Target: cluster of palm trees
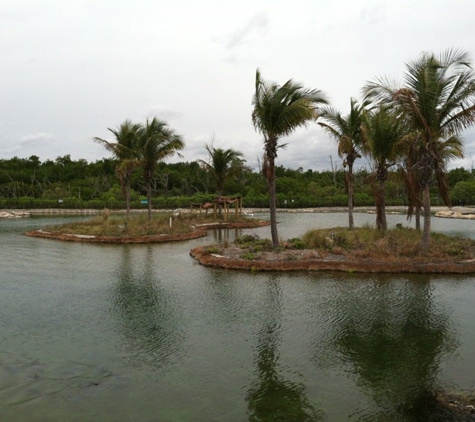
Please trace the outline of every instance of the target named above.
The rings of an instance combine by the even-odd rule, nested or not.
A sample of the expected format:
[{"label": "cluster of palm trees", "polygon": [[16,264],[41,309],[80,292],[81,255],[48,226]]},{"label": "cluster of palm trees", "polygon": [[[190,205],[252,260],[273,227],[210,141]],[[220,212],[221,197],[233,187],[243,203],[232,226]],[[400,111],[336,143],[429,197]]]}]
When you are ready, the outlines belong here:
[{"label": "cluster of palm trees", "polygon": [[[338,143],[338,154],[343,159],[348,197],[349,228],[353,229],[354,183],[353,167],[357,159],[366,156],[372,164],[371,182],[376,204],[376,226],[384,233],[387,229],[385,206],[385,185],[390,167],[396,166],[406,183],[409,201],[408,216],[416,215],[416,227],[420,229],[420,215],[422,210],[424,222],[421,247],[426,249],[430,243],[430,224],[431,208],[429,190],[432,183],[437,183],[439,193],[447,205],[451,207],[446,180],[446,167],[449,160],[464,155],[460,133],[475,122],[475,75],[469,61],[469,53],[458,50],[448,50],[438,56],[424,52],[418,60],[408,63],[403,84],[398,86],[385,77],[365,84],[361,103],[351,98],[349,113],[345,115],[330,106],[327,96],[320,90],[306,88],[290,79],[282,85],[263,80],[259,68],[256,72],[252,117],[254,128],[264,136],[263,170],[269,189],[272,245],[279,246],[276,213],[276,191],[275,160],[280,149],[286,146],[280,140],[298,128],[318,119],[321,126]],[[147,196],[149,220],[151,216],[153,176],[158,162],[184,148],[184,141],[164,121],[154,118],[141,125],[127,120],[116,129],[109,129],[114,135],[117,142],[110,142],[97,137],[93,139],[113,153],[119,162],[116,171],[126,199],[128,220],[130,211],[130,185],[132,174],[137,167],[142,168]],[[216,148],[211,144],[205,146],[209,160],[200,162],[215,179],[218,192],[222,196],[225,179],[233,167],[242,162],[242,153],[231,149]]]},{"label": "cluster of palm trees", "polygon": [[276,202],[274,162],[279,148],[283,147],[281,138],[312,121],[320,119],[319,124],[338,142],[338,152],[343,161],[346,177],[348,195],[349,227],[354,228],[353,207],[354,199],[353,166],[356,160],[364,155],[369,159],[373,166],[372,182],[377,212],[377,227],[384,232],[387,228],[385,209],[385,182],[388,176],[388,168],[397,165],[406,181],[410,204],[409,215],[416,213],[416,224],[422,208],[424,223],[421,244],[423,249],[430,245],[430,223],[431,209],[429,189],[433,183],[437,183],[439,193],[447,205],[451,206],[445,176],[448,159],[463,156],[463,148],[460,133],[475,122],[475,75],[469,61],[469,53],[451,49],[437,56],[431,53],[423,53],[419,59],[408,63],[402,86],[398,86],[385,77],[368,83],[363,89],[363,102],[351,100],[349,113],[345,115],[329,106],[326,96],[319,90],[309,90],[290,80],[281,86],[271,82],[263,81],[259,69],[256,73],[252,118],[255,129],[264,136],[264,173],[267,179],[270,197],[271,234],[274,247],[279,245],[276,217]]},{"label": "cluster of palm trees", "polygon": [[116,142],[111,142],[95,136],[94,141],[101,144],[119,160],[116,169],[116,174],[120,182],[126,201],[126,222],[130,216],[130,186],[132,174],[137,167],[142,169],[148,205],[148,218],[150,222],[152,214],[152,185],[154,175],[158,162],[173,155],[184,148],[185,144],[182,138],[162,120],[153,117],[152,121],[147,119],[146,124],[134,123],[129,120],[124,121],[117,129],[107,128],[115,137]]}]

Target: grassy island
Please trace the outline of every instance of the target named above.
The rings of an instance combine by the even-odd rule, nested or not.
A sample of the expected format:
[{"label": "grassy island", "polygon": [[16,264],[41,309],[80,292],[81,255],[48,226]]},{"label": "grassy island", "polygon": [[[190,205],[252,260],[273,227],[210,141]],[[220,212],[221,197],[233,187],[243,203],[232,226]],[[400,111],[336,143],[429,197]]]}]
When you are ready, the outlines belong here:
[{"label": "grassy island", "polygon": [[61,240],[103,243],[149,243],[170,241],[187,240],[205,236],[208,229],[219,228],[250,228],[268,225],[268,222],[242,216],[229,216],[226,220],[222,218],[214,218],[213,214],[185,213],[174,214],[170,212],[153,214],[151,220],[144,214],[137,214],[128,218],[124,215],[117,215],[104,212],[101,216],[97,216],[85,221],[81,221],[47,227],[45,229],[27,232],[26,236],[49,238]]},{"label": "grassy island", "polygon": [[296,238],[281,242],[279,248],[273,248],[270,240],[251,235],[244,236],[231,243],[196,248],[191,251],[191,255],[204,265],[216,267],[263,271],[334,270],[352,272],[434,273],[475,273],[475,241],[462,237],[453,237],[434,232],[430,247],[422,251],[419,246],[421,241],[421,231],[402,227],[387,231],[384,235],[373,228],[365,227],[350,230],[346,228],[318,229],[307,232],[302,238]]}]

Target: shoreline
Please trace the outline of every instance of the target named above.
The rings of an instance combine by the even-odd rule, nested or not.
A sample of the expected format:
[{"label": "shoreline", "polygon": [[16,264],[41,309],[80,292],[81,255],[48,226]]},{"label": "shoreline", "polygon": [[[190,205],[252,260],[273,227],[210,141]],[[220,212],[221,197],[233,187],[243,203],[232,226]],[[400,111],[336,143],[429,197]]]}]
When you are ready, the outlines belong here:
[{"label": "shoreline", "polygon": [[[0,218],[22,218],[36,216],[48,216],[101,215],[104,209],[78,209],[52,208],[46,209],[42,208],[40,209],[6,209],[0,210]],[[432,215],[436,217],[447,218],[475,219],[475,207],[469,207],[455,206],[451,208],[444,206],[431,206]],[[322,207],[318,208],[277,208],[277,213],[328,213],[337,212],[341,213],[348,212],[348,207]],[[389,214],[405,214],[407,210],[407,206],[388,206],[385,211]],[[365,213],[374,214],[376,210],[374,206],[354,207],[354,213]],[[269,208],[245,208],[246,212],[257,213],[269,213]],[[175,210],[169,209],[153,209],[152,213],[163,213],[172,212]],[[147,209],[132,209],[130,214],[138,214],[147,213]],[[125,214],[127,210],[121,209],[119,210],[109,210],[113,214]],[[192,212],[187,208],[179,208],[180,212],[187,213]]]},{"label": "shoreline", "polygon": [[266,226],[270,224],[268,221],[256,220],[248,222],[227,222],[209,223],[197,225],[195,230],[190,232],[173,234],[161,234],[141,236],[131,236],[127,235],[121,236],[104,236],[86,235],[70,233],[58,233],[46,231],[41,229],[26,232],[25,235],[29,237],[43,238],[48,239],[75,242],[119,244],[144,244],[182,241],[195,239],[206,236],[208,230],[213,229],[228,229],[251,228],[256,228]]},{"label": "shoreline", "polygon": [[243,271],[286,272],[304,271],[308,272],[331,271],[353,273],[432,274],[475,274],[475,259],[462,261],[432,262],[412,262],[408,259],[391,262],[358,261],[341,259],[340,257],[319,257],[314,255],[312,250],[301,250],[295,251],[297,255],[287,256],[281,252],[281,257],[274,259],[262,259],[250,260],[209,253],[206,246],[199,246],[190,250],[190,255],[201,265],[209,267]]}]

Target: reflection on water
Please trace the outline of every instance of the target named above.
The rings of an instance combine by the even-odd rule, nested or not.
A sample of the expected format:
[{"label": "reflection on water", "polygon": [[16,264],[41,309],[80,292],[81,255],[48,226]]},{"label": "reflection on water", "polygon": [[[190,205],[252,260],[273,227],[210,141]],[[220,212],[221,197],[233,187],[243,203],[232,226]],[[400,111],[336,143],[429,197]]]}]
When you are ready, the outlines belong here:
[{"label": "reflection on water", "polygon": [[132,365],[146,364],[151,366],[160,367],[178,359],[183,340],[183,333],[178,324],[177,306],[172,295],[163,287],[154,272],[153,246],[147,245],[143,262],[133,262],[132,255],[132,248],[128,245],[123,247],[117,270],[113,276],[113,304],[112,311],[117,315],[121,325],[120,330],[127,343],[128,349],[132,351],[129,358]]},{"label": "reflection on water", "polygon": [[[474,388],[475,319],[473,277],[461,276],[421,276],[363,275],[344,273],[283,274],[253,273],[210,269],[200,266],[188,256],[191,246],[228,241],[242,232],[234,230],[210,231],[206,238],[164,245],[95,245],[60,242],[24,237],[22,231],[51,224],[51,219],[0,223],[1,242],[0,251],[0,421],[10,422],[103,421],[235,422],[306,421],[439,421],[431,410],[431,391],[440,388]],[[279,231],[286,239],[311,226],[346,224],[346,215],[279,215]],[[463,223],[444,220],[444,231],[457,231]],[[241,230],[268,237],[270,229]],[[472,221],[464,226],[468,236],[475,238]],[[389,216],[391,225],[406,217]]]},{"label": "reflection on water", "polygon": [[255,361],[256,369],[254,373],[255,379],[246,394],[245,398],[248,403],[249,422],[307,422],[324,420],[322,412],[317,412],[310,402],[306,395],[306,389],[304,383],[293,381],[285,376],[286,372],[293,373],[289,368],[281,368],[279,362],[279,344],[281,340],[280,333],[282,318],[281,305],[282,293],[278,282],[272,277],[267,281],[266,292],[265,316],[260,329],[256,334],[256,352]]},{"label": "reflection on water", "polygon": [[424,421],[433,420],[434,404],[432,396],[437,387],[437,377],[441,358],[454,351],[457,345],[457,339],[447,311],[433,300],[433,288],[428,277],[424,276],[395,281],[388,277],[380,277],[374,280],[367,280],[363,276],[354,278],[351,282],[335,284],[333,294],[323,305],[329,319],[325,322],[327,329],[323,337],[316,340],[316,361],[324,354],[328,363],[342,367],[355,379],[357,385],[373,397],[378,409],[369,411],[363,409],[352,415],[358,421]]}]

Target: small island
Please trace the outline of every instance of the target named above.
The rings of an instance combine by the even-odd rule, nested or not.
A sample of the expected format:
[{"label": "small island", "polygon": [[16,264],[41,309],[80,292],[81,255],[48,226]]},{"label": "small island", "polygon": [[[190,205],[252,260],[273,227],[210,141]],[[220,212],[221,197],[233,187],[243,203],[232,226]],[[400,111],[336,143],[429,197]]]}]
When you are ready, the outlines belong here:
[{"label": "small island", "polygon": [[290,239],[277,248],[273,248],[270,240],[251,235],[245,235],[231,243],[209,246],[203,246],[192,249],[190,253],[202,265],[213,267],[254,271],[335,271],[377,273],[475,273],[475,241],[462,237],[453,237],[438,233],[433,233],[431,246],[423,252],[419,247],[421,233],[413,229],[400,227],[390,230],[383,235],[377,230],[370,228],[356,228],[352,230],[340,227],[329,229],[318,229],[309,231],[301,238]]},{"label": "small island", "polygon": [[52,226],[43,229],[26,232],[26,236],[77,242],[122,244],[135,243],[156,243],[189,240],[204,237],[209,229],[255,228],[269,225],[268,221],[251,218],[244,216],[221,218],[206,214],[190,213],[183,210],[176,210],[172,212],[164,212],[154,213],[150,220],[145,214],[136,214],[129,218],[120,214],[110,214],[109,210],[104,210],[100,216],[96,216],[88,220]]},{"label": "small island", "polygon": [[[368,227],[350,229],[341,227],[311,230],[301,237],[285,240],[276,249],[270,240],[251,234],[238,237],[232,242],[226,241],[221,244],[195,247],[190,251],[190,255],[204,266],[247,271],[334,271],[376,273],[449,273],[460,274],[475,273],[475,241],[462,237],[455,237],[433,232],[430,248],[424,251],[420,249],[420,231],[400,226],[384,232]],[[149,222],[147,215],[135,215],[128,219],[119,214],[113,216],[106,210],[102,215],[83,221],[48,227],[44,229],[27,232],[27,236],[78,242],[128,244],[182,241],[204,237],[209,229],[255,228],[269,225],[269,221],[243,216],[226,218],[203,214],[180,212],[155,213]]]}]

